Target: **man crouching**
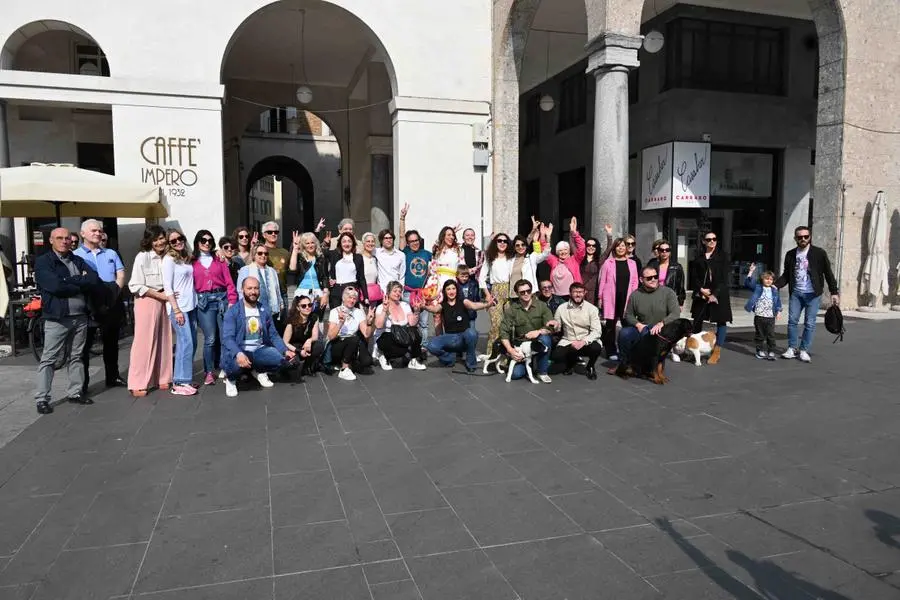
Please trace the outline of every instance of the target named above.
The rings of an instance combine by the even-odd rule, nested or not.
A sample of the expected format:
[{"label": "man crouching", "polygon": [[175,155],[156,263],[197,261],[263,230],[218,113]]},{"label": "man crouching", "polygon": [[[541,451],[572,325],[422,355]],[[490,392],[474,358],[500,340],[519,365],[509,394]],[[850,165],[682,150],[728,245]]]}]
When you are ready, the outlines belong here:
[{"label": "man crouching", "polygon": [[236,382],[241,373],[248,370],[263,388],[268,388],[274,385],[268,377],[267,373],[276,371],[284,365],[286,360],[292,360],[296,354],[285,345],[275,328],[271,313],[267,307],[258,303],[260,294],[259,281],[255,278],[249,277],[242,282],[243,300],[230,307],[224,316],[221,363],[226,374],[225,385],[227,397],[236,397],[238,393]]}]

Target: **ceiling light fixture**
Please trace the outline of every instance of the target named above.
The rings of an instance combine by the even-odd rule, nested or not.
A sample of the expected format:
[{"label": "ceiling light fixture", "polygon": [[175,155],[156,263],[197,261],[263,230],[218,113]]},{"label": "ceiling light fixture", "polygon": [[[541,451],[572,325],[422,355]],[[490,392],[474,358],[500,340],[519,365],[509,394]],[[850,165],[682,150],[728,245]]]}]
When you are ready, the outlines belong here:
[{"label": "ceiling light fixture", "polygon": [[[660,31],[653,29],[644,36],[643,45],[643,49],[650,54],[658,53],[663,47],[665,43],[665,37]],[[659,16],[658,8],[655,0],[653,4],[654,10],[654,19]]]},{"label": "ceiling light fixture", "polygon": [[[301,48],[301,77],[304,82],[308,82],[308,79],[305,67],[305,16],[306,12],[305,9],[298,9],[301,16],[299,31],[299,36]],[[296,99],[302,104],[310,104],[313,100],[313,93],[310,87],[306,85],[301,85],[296,90]]]}]

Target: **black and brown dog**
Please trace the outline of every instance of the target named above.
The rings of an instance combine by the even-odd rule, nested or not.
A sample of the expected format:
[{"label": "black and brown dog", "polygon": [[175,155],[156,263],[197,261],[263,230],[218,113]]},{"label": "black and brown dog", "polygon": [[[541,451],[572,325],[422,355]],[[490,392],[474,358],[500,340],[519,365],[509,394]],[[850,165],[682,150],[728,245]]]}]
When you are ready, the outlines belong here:
[{"label": "black and brown dog", "polygon": [[609,372],[625,379],[633,376],[646,377],[656,384],[663,385],[669,381],[664,372],[667,357],[677,341],[693,333],[692,322],[688,319],[680,318],[664,326],[658,334],[642,336],[629,353],[629,364],[620,364]]}]

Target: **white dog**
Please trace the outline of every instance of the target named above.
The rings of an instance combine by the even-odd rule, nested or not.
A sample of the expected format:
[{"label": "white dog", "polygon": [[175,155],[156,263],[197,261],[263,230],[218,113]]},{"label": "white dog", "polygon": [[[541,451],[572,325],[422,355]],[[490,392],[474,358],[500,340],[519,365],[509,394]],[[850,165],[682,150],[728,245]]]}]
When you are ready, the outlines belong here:
[{"label": "white dog", "polygon": [[502,352],[503,348],[502,343],[498,341],[494,344],[490,355],[480,355],[477,360],[484,361],[483,373],[488,374],[490,366],[493,365],[496,371],[501,374],[505,372],[500,364],[499,360],[505,356],[511,361],[506,371],[506,381],[510,383],[515,364],[521,362],[525,364],[527,375],[530,381],[536,385],[540,382],[534,377],[532,365],[532,357],[545,349],[544,344],[537,339],[523,341],[516,349],[524,356],[522,361],[513,361],[512,358]]},{"label": "white dog", "polygon": [[716,344],[716,334],[713,332],[700,332],[678,340],[672,351],[671,357],[674,362],[681,362],[680,356],[689,353],[693,355],[695,366],[701,366],[701,356],[710,356]]}]

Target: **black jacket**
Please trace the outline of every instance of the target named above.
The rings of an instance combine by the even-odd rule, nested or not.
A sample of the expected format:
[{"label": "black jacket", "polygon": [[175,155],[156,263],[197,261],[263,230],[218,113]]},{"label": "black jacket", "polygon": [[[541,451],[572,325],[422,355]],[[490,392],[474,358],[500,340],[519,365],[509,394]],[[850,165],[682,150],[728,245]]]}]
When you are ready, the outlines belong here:
[{"label": "black jacket", "polygon": [[95,271],[87,266],[84,260],[73,253],[69,253],[70,258],[82,274],[73,276],[54,251],[50,250],[37,258],[34,266],[36,282],[41,292],[41,308],[43,317],[51,319],[60,319],[69,315],[69,308],[68,299],[80,294],[84,295],[86,306],[91,303],[92,296],[100,287],[102,283]]},{"label": "black jacket", "polygon": [[[692,318],[717,323],[728,323],[733,320],[730,299],[731,262],[729,256],[724,252],[717,250],[707,259],[703,252],[693,261],[691,271],[691,287],[693,294],[693,300],[691,310]],[[719,302],[710,304],[700,293],[702,288],[708,288]]]},{"label": "black jacket", "polygon": [[[824,283],[827,282],[830,293],[834,295],[839,293],[839,286],[833,273],[829,257],[824,249],[810,245],[807,252],[808,271],[814,294],[819,297],[824,291]],[[776,287],[781,288],[787,285],[790,293],[794,292],[795,282],[796,261],[797,247],[786,253],[784,260],[784,269],[782,274],[775,282]]]},{"label": "black jacket", "polygon": [[[355,253],[353,259],[356,270],[356,283],[360,299],[368,303],[367,284],[365,276],[365,270],[363,258],[361,254]],[[336,279],[335,264],[342,259],[343,253],[339,250],[335,250],[328,253],[328,275],[330,279]]]},{"label": "black jacket", "polygon": [[[686,298],[685,279],[685,275],[682,266],[678,263],[669,262],[665,285],[675,291],[679,305],[683,306]],[[646,267],[651,267],[659,269],[659,259],[653,258],[648,261]]]},{"label": "black jacket", "polygon": [[[329,280],[331,269],[328,258],[323,254],[316,257],[312,264],[315,268],[318,282],[320,289],[324,291],[330,289]],[[294,272],[297,276],[297,284],[299,287],[311,263],[301,254],[297,259],[297,268]]]}]

